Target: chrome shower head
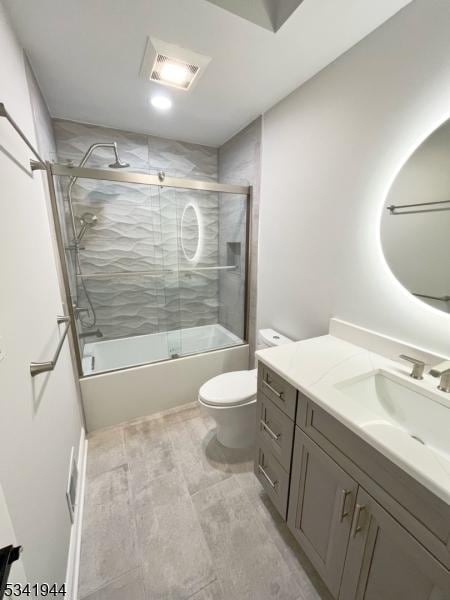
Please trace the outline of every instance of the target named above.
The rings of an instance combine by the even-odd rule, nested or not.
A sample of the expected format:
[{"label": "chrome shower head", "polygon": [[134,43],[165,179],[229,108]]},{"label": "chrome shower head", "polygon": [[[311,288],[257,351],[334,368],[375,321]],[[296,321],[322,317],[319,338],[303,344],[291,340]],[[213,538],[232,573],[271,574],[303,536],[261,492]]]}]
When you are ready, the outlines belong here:
[{"label": "chrome shower head", "polygon": [[130,166],[129,163],[122,162],[119,157],[118,152],[117,144],[118,143],[114,142],[112,144],[115,156],[115,160],[113,163],[109,164],[109,168],[117,169],[122,168],[126,168]]},{"label": "chrome shower head", "polygon": [[96,224],[98,220],[97,216],[93,213],[89,212],[84,212],[79,219],[81,227],[79,232],[76,237],[76,242],[80,242],[84,236],[88,228],[92,227]]},{"label": "chrome shower head", "polygon": [[98,218],[94,213],[88,212],[86,212],[81,215],[80,220],[80,224],[88,226],[92,226],[96,224],[98,220]]},{"label": "chrome shower head", "polygon": [[111,168],[116,169],[122,168],[126,168],[130,166],[129,163],[121,162],[120,160],[116,160],[115,162],[108,165],[110,169]]}]

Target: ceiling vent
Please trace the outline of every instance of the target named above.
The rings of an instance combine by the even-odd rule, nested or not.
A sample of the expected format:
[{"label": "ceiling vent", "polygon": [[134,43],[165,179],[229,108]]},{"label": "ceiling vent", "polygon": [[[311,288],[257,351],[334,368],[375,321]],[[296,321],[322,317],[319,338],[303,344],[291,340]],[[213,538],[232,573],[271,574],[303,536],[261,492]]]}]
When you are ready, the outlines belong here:
[{"label": "ceiling vent", "polygon": [[142,78],[164,85],[176,88],[182,90],[190,90],[204,71],[211,59],[210,58],[181,47],[153,38],[149,37],[147,43],[141,68],[140,74]]},{"label": "ceiling vent", "polygon": [[157,54],[153,67],[150,79],[159,83],[186,90],[191,86],[195,77],[199,71],[199,67],[161,54]]}]

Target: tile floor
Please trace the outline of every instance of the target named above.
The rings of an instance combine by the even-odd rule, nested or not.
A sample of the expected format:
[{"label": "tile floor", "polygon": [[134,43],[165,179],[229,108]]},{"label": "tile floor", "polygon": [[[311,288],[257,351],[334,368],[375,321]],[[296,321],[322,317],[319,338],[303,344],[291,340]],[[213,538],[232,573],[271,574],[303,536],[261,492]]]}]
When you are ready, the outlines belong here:
[{"label": "tile floor", "polygon": [[215,437],[214,424],[196,405],[189,405],[177,411],[137,421],[123,426],[94,433],[89,439],[86,492],[80,566],[79,598],[89,600],[330,600],[329,595],[270,502],[252,471],[252,454],[246,451],[232,451],[221,446]]}]

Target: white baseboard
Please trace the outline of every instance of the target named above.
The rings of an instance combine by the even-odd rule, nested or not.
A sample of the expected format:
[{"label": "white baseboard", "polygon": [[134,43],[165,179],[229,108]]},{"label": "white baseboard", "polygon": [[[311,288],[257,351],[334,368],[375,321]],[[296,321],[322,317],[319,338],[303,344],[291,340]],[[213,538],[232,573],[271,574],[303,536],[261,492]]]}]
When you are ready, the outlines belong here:
[{"label": "white baseboard", "polygon": [[83,512],[85,491],[86,471],[88,440],[87,442],[84,428],[82,429],[80,437],[78,457],[77,463],[79,478],[74,516],[74,520],[71,531],[68,559],[66,574],[66,596],[67,600],[78,600],[78,585],[80,557],[81,540],[83,517]]}]

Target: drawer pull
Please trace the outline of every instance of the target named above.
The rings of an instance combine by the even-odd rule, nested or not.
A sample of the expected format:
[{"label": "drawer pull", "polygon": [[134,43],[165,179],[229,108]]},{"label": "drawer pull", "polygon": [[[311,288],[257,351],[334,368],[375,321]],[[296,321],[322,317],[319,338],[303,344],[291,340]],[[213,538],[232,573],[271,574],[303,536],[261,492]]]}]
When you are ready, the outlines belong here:
[{"label": "drawer pull", "polygon": [[265,478],[273,489],[275,489],[278,482],[279,481],[273,481],[269,476],[265,470],[261,465],[258,465],[258,468],[261,473]]},{"label": "drawer pull", "polygon": [[349,514],[349,511],[345,511],[345,509],[347,498],[351,493],[351,490],[347,490],[343,489],[341,492],[341,501],[339,515],[340,513],[340,515],[339,519],[341,523]]},{"label": "drawer pull", "polygon": [[366,506],[358,504],[356,506],[354,519],[353,522],[351,533],[351,537],[355,537],[357,533],[361,531],[363,527],[359,525],[360,518],[361,514],[362,511],[366,510]]},{"label": "drawer pull", "polygon": [[280,399],[284,402],[283,393],[278,391],[274,388],[265,380],[263,380],[264,385],[274,394]]},{"label": "drawer pull", "polygon": [[281,437],[281,434],[277,434],[273,432],[273,431],[264,420],[261,419],[260,423],[261,425],[267,432],[270,436],[271,437],[276,441]]}]

